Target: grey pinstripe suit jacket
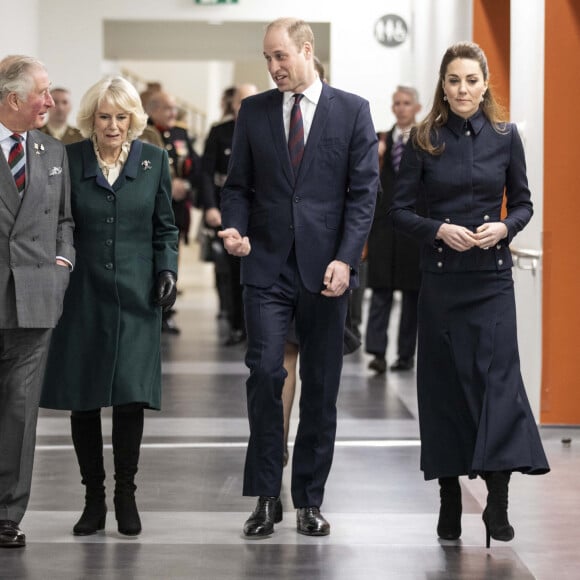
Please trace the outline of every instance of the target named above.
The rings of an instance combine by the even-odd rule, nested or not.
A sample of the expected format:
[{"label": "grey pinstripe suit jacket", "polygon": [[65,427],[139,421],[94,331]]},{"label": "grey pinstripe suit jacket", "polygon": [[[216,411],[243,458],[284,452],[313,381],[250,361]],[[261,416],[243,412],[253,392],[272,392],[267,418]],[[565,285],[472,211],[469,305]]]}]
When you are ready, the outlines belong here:
[{"label": "grey pinstripe suit jacket", "polygon": [[65,148],[61,143],[37,130],[32,130],[28,132],[26,148],[26,184],[24,194],[21,201],[5,157],[0,152],[0,329],[17,328],[53,328],[60,317],[63,299],[69,279],[69,269],[55,264],[56,256],[64,257],[74,265],[73,231],[74,227],[70,205],[70,178]]}]

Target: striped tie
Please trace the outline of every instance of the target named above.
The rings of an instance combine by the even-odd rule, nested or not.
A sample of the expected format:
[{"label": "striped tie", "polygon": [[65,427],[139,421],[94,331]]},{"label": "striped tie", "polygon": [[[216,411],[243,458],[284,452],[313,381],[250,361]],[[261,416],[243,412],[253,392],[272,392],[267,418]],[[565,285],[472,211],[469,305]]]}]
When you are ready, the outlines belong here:
[{"label": "striped tie", "polygon": [[300,94],[294,94],[294,103],[291,111],[290,122],[290,126],[288,140],[288,145],[291,163],[294,170],[294,174],[297,175],[304,152],[304,132],[302,115],[300,107],[300,101],[304,95]]},{"label": "striped tie", "polygon": [[25,164],[24,149],[22,143],[23,137],[19,134],[14,133],[11,137],[13,139],[14,143],[9,152],[8,162],[18,190],[19,195],[22,196],[25,186]]},{"label": "striped tie", "polygon": [[403,141],[403,136],[401,133],[394,145],[391,153],[392,165],[396,174],[398,172],[403,152],[405,145]]}]

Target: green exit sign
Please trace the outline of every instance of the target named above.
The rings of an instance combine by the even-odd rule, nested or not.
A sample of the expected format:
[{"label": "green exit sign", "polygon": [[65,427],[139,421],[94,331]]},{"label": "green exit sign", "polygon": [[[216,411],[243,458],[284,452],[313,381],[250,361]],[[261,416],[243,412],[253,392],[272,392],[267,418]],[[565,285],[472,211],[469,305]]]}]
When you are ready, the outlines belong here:
[{"label": "green exit sign", "polygon": [[204,5],[210,5],[229,4],[237,4],[239,0],[195,0],[196,5],[197,4]]}]

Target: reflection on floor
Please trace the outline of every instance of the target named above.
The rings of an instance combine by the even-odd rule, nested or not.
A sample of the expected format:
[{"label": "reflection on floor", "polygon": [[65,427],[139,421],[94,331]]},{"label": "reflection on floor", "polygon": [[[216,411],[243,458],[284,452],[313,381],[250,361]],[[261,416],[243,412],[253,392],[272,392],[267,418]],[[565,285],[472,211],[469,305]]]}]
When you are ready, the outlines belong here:
[{"label": "reflection on floor", "polygon": [[[323,509],[333,528],[329,538],[310,538],[296,534],[287,471],[283,488],[284,518],[270,539],[251,542],[242,539],[241,527],[255,501],[240,495],[245,446],[248,433],[245,405],[243,346],[220,347],[226,329],[215,315],[217,309],[210,264],[192,264],[177,305],[181,336],[163,336],[164,368],[164,408],[160,413],[148,412],[138,482],[138,501],[145,530],[137,540],[118,535],[113,511],[109,513],[105,532],[90,537],[74,537],[70,532],[83,504],[83,490],[70,440],[68,414],[42,410],[38,430],[38,444],[31,502],[22,526],[29,540],[25,550],[0,550],[0,578],[53,579],[94,578],[219,580],[223,579],[348,580],[388,578],[398,580],[578,578],[580,568],[579,431],[543,428],[542,435],[554,471],[546,477],[513,476],[509,515],[516,530],[515,540],[507,545],[492,541],[492,550],[486,550],[481,514],[486,494],[482,481],[462,481],[464,502],[463,534],[460,542],[438,542],[435,532],[438,507],[437,483],[424,482],[418,468],[419,449],[414,372],[392,373],[377,377],[366,368],[370,357],[361,351],[346,357],[339,403],[338,442]],[[105,413],[106,464],[109,490],[112,486],[112,460],[110,448],[110,413]],[[564,434],[574,439],[569,447],[560,443]]]}]

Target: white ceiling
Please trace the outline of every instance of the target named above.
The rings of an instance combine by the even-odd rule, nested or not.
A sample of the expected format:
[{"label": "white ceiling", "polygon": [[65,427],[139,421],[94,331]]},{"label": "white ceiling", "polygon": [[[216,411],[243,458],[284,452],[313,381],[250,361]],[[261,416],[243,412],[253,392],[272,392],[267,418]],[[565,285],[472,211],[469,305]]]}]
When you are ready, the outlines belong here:
[{"label": "white ceiling", "polygon": [[[198,21],[149,21],[105,20],[104,25],[104,36],[105,58],[109,60],[185,60],[208,61],[214,60],[235,61],[262,60],[262,43],[266,22],[232,22],[214,23]],[[310,23],[316,40],[315,53],[322,62],[330,62],[330,23]]]}]

